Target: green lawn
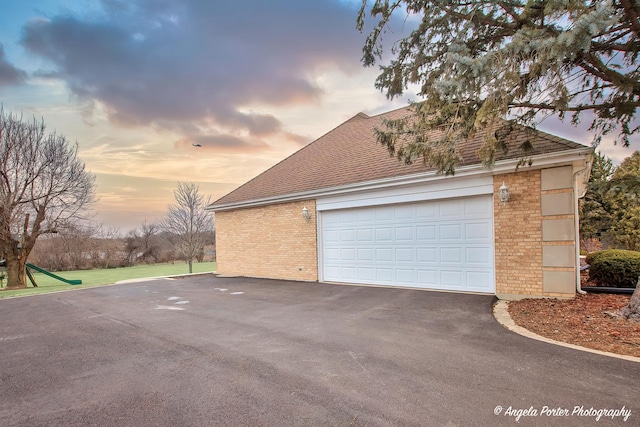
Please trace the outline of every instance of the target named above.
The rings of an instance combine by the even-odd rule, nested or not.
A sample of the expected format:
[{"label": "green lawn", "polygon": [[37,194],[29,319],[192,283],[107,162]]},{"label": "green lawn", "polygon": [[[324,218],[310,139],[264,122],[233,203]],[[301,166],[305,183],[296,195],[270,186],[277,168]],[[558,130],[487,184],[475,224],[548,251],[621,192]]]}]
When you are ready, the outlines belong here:
[{"label": "green lawn", "polygon": [[[173,264],[163,264],[141,265],[131,267],[108,269],[83,270],[60,272],[53,272],[57,275],[66,279],[82,279],[83,285],[69,285],[40,273],[34,273],[34,277],[38,285],[37,288],[30,287],[22,290],[0,291],[0,299],[10,297],[78,288],[99,286],[113,283],[124,280],[150,277],[178,275],[188,273],[188,264],[181,262],[177,262]],[[199,273],[216,271],[216,262],[205,262],[203,263],[193,263],[193,273]]]}]

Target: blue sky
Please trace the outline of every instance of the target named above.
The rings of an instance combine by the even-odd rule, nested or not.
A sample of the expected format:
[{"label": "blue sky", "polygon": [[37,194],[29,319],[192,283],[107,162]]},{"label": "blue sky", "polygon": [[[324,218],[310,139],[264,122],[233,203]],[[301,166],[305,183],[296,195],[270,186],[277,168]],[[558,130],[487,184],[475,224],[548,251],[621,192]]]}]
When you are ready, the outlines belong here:
[{"label": "blue sky", "polygon": [[[409,97],[390,101],[373,87],[377,68],[364,69],[359,62],[364,35],[354,30],[358,1],[247,0],[240,2],[222,2],[207,0],[134,0],[70,1],[38,0],[8,3],[0,16],[0,100],[6,111],[44,118],[50,130],[56,130],[79,142],[79,155],[97,177],[98,189],[97,220],[126,230],[163,216],[177,180],[197,182],[205,193],[216,199],[359,112],[374,114],[403,106]],[[592,139],[583,131],[548,120],[541,128],[586,144]],[[618,161],[632,152],[605,142],[601,149]],[[397,27],[393,36],[402,36],[402,27]]]}]

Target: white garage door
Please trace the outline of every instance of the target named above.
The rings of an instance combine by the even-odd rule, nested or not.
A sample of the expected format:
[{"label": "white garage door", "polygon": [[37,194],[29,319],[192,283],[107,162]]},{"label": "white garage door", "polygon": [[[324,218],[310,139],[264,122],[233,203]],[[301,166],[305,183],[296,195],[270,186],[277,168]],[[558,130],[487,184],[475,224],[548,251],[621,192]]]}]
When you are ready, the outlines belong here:
[{"label": "white garage door", "polygon": [[322,212],[321,223],[323,280],[327,281],[414,287],[494,293],[493,219],[491,195],[465,198],[414,203],[328,211]]}]

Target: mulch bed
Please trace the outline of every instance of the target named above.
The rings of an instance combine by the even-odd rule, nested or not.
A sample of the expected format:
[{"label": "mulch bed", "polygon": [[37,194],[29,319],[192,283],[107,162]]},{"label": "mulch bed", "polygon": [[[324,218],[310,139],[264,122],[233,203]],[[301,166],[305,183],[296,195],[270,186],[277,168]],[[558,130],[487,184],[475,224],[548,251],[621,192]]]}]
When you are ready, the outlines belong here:
[{"label": "mulch bed", "polygon": [[569,300],[549,299],[527,299],[509,302],[509,312],[515,323],[535,333],[555,340],[604,351],[625,355],[640,357],[640,322],[612,318],[603,312],[610,311],[615,311],[629,303],[630,295],[598,294],[586,294]]}]

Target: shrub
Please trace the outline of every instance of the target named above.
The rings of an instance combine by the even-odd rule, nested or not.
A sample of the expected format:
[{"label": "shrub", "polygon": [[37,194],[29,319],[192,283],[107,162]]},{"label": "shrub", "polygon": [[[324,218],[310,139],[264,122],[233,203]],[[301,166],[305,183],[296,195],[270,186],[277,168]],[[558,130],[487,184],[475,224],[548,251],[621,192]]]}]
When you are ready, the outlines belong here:
[{"label": "shrub", "polygon": [[602,250],[604,251],[600,251],[589,253],[586,258],[585,262],[590,265],[596,262],[600,258],[604,256],[606,257],[608,253],[610,253],[613,251],[619,251],[617,250]]},{"label": "shrub", "polygon": [[589,278],[595,281],[601,286],[635,288],[640,274],[640,252],[624,250],[611,249],[593,253],[587,256],[586,262],[590,265],[589,274]]}]

